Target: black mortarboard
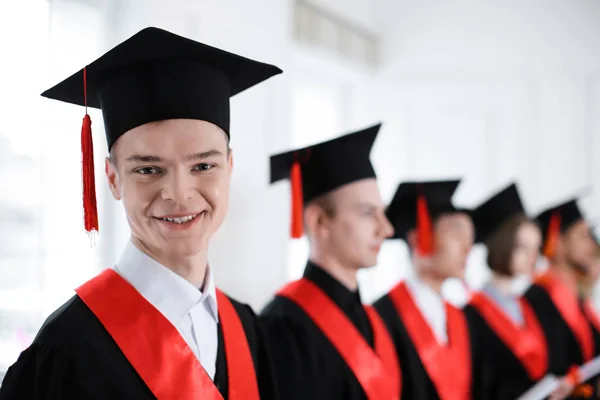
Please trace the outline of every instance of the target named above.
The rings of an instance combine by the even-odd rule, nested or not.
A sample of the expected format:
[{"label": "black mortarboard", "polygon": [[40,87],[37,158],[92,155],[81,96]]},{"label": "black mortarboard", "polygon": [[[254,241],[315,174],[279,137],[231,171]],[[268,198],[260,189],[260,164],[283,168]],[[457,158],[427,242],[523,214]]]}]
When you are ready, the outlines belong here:
[{"label": "black mortarboard", "polygon": [[[102,109],[109,150],[119,136],[131,129],[146,123],[162,120],[183,118],[208,121],[220,127],[229,135],[230,115],[229,98],[281,72],[279,68],[239,56],[154,27],[149,27],[141,31],[112,49],[86,67],[87,83],[87,106]],[[85,106],[84,85],[84,68],[42,94],[48,98]]]},{"label": "black mortarboard", "polygon": [[544,211],[536,217],[543,234],[544,250],[545,255],[549,256],[553,255],[554,247],[553,243],[549,245],[549,243],[554,241],[552,237],[558,233],[564,233],[571,226],[575,223],[584,218],[577,204],[577,199],[572,199],[560,204],[552,207]]},{"label": "black mortarboard", "polygon": [[381,125],[377,124],[368,128],[317,144],[275,155],[270,157],[270,165],[271,183],[290,178],[292,189],[292,237],[300,237],[302,233],[302,213],[303,205],[318,197],[334,190],[342,186],[362,179],[377,177],[370,160],[370,152]]},{"label": "black mortarboard", "polygon": [[418,206],[418,199],[421,198],[425,200],[426,204],[426,212],[429,218],[434,219],[442,214],[460,211],[464,211],[455,207],[451,201],[455,191],[461,180],[457,180],[413,182],[406,182],[400,183],[393,198],[386,211],[387,216],[394,228],[395,233],[392,239],[406,239],[409,232],[417,227],[417,222],[419,217]]},{"label": "black mortarboard", "polygon": [[229,137],[230,117],[230,97],[282,72],[279,68],[242,57],[174,34],[158,28],[150,27],[139,32],[62,82],[41,94],[45,97],[86,107],[82,131],[83,179],[85,228],[89,232],[98,229],[94,183],[93,150],[91,131],[91,120],[87,114],[87,106],[102,109],[107,141],[109,150],[121,135],[138,126],[157,121],[172,119],[195,119],[210,122],[221,128]]},{"label": "black mortarboard", "polygon": [[480,205],[472,212],[472,216],[476,232],[476,242],[483,242],[501,226],[504,222],[517,215],[525,214],[525,210],[519,195],[516,184],[512,183],[509,186],[495,194]]}]

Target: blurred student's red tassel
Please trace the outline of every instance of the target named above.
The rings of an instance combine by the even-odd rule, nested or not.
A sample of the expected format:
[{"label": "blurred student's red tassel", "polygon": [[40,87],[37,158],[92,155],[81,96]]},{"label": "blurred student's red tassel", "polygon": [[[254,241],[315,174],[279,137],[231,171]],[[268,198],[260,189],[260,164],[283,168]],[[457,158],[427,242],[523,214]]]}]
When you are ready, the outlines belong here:
[{"label": "blurred student's red tassel", "polygon": [[83,191],[84,223],[85,229],[89,234],[93,231],[98,232],[99,228],[98,223],[98,217],[95,187],[94,158],[91,125],[91,120],[87,112],[87,79],[86,70],[84,67],[84,97],[86,114],[83,120],[81,135],[82,165]]},{"label": "blurred student's red tassel", "polygon": [[290,176],[292,196],[291,219],[291,238],[301,238],[303,235],[303,203],[302,180],[300,163],[297,160],[292,166]]},{"label": "blurred student's red tassel", "polygon": [[417,201],[417,240],[418,252],[420,256],[430,256],[433,252],[433,229],[430,215],[427,207],[427,203],[424,194],[419,194]]},{"label": "blurred student's red tassel", "polygon": [[554,257],[556,250],[557,243],[560,235],[561,217],[559,212],[555,210],[552,214],[549,222],[547,236],[543,251],[544,256],[550,259]]}]

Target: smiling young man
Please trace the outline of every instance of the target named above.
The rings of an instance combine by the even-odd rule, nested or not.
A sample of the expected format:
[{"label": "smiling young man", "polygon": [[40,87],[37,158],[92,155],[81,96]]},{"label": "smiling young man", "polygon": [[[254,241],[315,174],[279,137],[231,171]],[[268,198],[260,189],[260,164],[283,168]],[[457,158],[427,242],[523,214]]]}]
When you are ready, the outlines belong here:
[{"label": "smiling young man", "polygon": [[[362,305],[358,288],[357,271],[376,265],[381,243],[394,232],[386,217],[369,154],[381,125],[378,125],[325,142],[271,157],[271,181],[275,182],[290,177],[294,202],[292,237],[298,237],[302,235],[301,224],[304,219],[311,252],[302,278],[284,287],[266,307],[261,315],[273,353],[278,383],[284,399],[371,400],[398,399],[400,394],[399,369],[389,334],[373,309]],[[273,321],[288,323],[286,329]]]},{"label": "smiling young man", "polygon": [[[117,266],[106,270],[77,289],[77,294],[48,318],[32,344],[9,370],[0,389],[0,399],[250,399],[276,399],[266,347],[255,316],[249,307],[230,299],[215,287],[212,268],[207,262],[210,238],[223,222],[227,209],[233,159],[229,146],[229,97],[281,72],[277,67],[251,60],[154,28],[147,28],[122,43],[85,68],[43,94],[48,98],[102,109],[110,157],[106,160],[105,171],[112,196],[123,203],[131,232],[131,240]],[[85,226],[87,230],[97,230],[90,120],[86,113],[82,135]]]},{"label": "smiling young man", "polygon": [[393,337],[399,361],[402,366],[403,399],[418,399],[467,400],[472,398],[473,388],[472,370],[474,362],[466,319],[462,312],[443,300],[441,293],[443,283],[450,277],[463,279],[467,258],[474,241],[474,228],[470,216],[453,205],[451,199],[460,181],[407,182],[400,184],[386,212],[395,230],[395,238],[404,239],[409,246],[415,270],[415,277],[399,283],[374,304]]}]

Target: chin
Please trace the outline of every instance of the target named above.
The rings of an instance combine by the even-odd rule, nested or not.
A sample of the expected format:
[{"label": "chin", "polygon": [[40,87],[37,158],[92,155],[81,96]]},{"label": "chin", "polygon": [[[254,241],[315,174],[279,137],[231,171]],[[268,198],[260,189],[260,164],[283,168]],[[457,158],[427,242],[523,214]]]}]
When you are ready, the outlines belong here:
[{"label": "chin", "polygon": [[376,257],[373,259],[365,259],[355,265],[359,266],[358,267],[357,269],[369,269],[374,267],[377,263],[377,259]]},{"label": "chin", "polygon": [[181,238],[174,240],[169,240],[166,244],[165,251],[171,254],[181,256],[193,256],[205,250],[207,246],[206,241],[201,238]]}]

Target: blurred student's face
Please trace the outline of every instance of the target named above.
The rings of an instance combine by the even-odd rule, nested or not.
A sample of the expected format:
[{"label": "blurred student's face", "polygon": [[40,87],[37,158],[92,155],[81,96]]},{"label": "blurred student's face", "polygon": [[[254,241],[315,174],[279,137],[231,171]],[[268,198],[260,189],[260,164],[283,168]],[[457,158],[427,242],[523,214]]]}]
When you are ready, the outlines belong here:
[{"label": "blurred student's face", "polygon": [[232,168],[232,156],[228,149],[227,134],[214,124],[200,120],[178,119],[145,124],[128,131],[117,140],[111,153],[115,160],[106,160],[106,174],[113,197],[123,202],[127,218],[134,240],[142,247],[159,256],[175,257],[190,257],[206,249],[209,240],[222,223],[228,207],[229,187]]},{"label": "blurred student's face", "polygon": [[586,271],[594,261],[596,253],[596,243],[592,235],[588,223],[584,220],[580,220],[568,228],[561,236],[557,250],[557,254],[562,254],[566,262],[581,271]]},{"label": "blurred student's face", "polygon": [[542,242],[542,238],[540,230],[538,226],[530,222],[527,222],[520,225],[516,232],[516,234],[513,251],[511,257],[511,261],[510,270],[513,276],[525,275],[529,276],[533,273],[539,254]]},{"label": "blurred student's face", "polygon": [[343,186],[329,194],[332,208],[329,212],[312,210],[307,212],[311,215],[310,220],[311,240],[318,241],[318,245],[326,249],[329,254],[336,258],[341,265],[354,269],[370,267],[376,264],[378,255],[382,244],[385,239],[393,235],[393,229],[385,215],[385,205],[381,199],[380,193],[375,178],[370,178],[354,182]]},{"label": "blurred student's face", "polygon": [[471,219],[466,213],[453,213],[440,216],[437,220],[434,227],[434,240],[435,250],[432,259],[432,266],[436,275],[442,279],[455,278],[464,279],[468,255],[474,243],[474,227]]}]

